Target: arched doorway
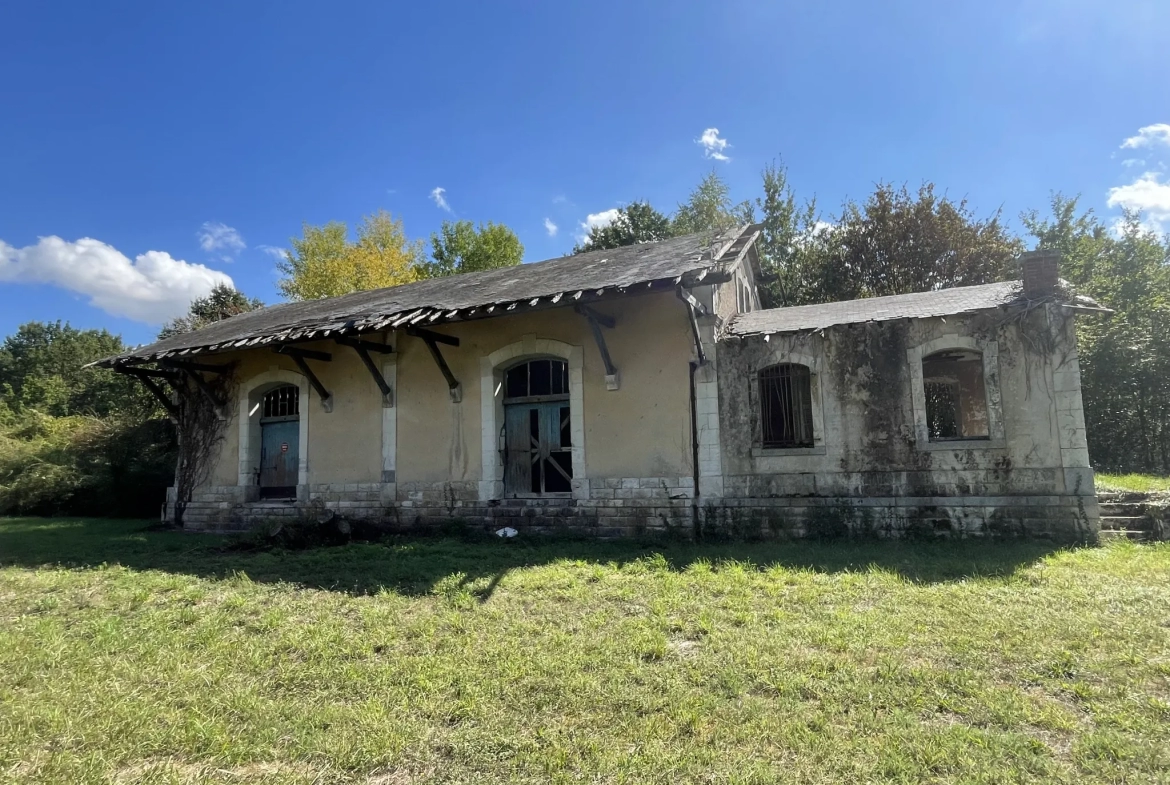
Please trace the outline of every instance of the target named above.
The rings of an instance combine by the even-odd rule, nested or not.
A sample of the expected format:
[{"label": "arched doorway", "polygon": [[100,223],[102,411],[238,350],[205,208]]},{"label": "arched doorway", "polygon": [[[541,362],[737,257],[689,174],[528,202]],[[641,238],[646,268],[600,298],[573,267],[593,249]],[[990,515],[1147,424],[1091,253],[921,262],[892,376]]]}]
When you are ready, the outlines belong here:
[{"label": "arched doorway", "polygon": [[504,375],[504,424],[503,429],[505,460],[504,483],[506,497],[571,494],[573,475],[569,373],[567,361],[559,358],[538,358],[528,360],[508,368]]},{"label": "arched doorway", "polygon": [[295,498],[298,481],[300,433],[299,389],[296,385],[284,384],[267,391],[263,396],[260,414],[261,448],[259,482],[261,498]]}]

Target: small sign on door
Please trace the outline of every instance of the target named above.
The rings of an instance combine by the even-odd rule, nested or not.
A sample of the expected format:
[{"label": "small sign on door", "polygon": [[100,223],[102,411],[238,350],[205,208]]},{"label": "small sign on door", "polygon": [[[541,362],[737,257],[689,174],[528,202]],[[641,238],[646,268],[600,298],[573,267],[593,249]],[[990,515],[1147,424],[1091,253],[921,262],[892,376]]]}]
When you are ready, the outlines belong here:
[{"label": "small sign on door", "polygon": [[281,452],[284,453],[288,452],[289,446],[287,442],[283,442],[280,447]]}]

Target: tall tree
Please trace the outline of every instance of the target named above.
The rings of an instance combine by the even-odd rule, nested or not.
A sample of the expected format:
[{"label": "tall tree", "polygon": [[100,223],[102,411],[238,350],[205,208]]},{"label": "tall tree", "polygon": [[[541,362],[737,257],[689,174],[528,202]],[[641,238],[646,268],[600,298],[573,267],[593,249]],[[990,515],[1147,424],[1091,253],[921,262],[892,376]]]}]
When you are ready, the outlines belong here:
[{"label": "tall tree", "polygon": [[655,209],[647,201],[636,201],[617,209],[617,217],[610,223],[604,226],[593,226],[583,242],[573,248],[575,253],[614,248],[666,239],[674,235],[670,218]]},{"label": "tall tree", "polygon": [[22,325],[0,345],[0,395],[16,408],[30,408],[52,416],[87,414],[102,416],[124,409],[140,407],[145,397],[127,377],[105,369],[85,368],[88,363],[123,352],[126,348],[120,337],[103,330],[80,330],[62,322],[44,323],[34,321]]},{"label": "tall tree", "polygon": [[291,238],[292,249],[277,267],[286,276],[277,283],[283,296],[293,300],[305,300],[342,295],[350,292],[389,287],[411,282],[418,278],[422,251],[422,242],[411,242],[406,236],[401,222],[384,210],[364,218],[358,229],[356,241],[350,241],[348,226],[342,222],[332,222],[320,227],[305,224],[302,238]]},{"label": "tall tree", "polygon": [[227,284],[217,284],[207,296],[194,300],[185,316],[179,317],[164,325],[159,334],[160,339],[183,333],[190,332],[230,317],[264,307],[263,302],[256,298],[250,298]]},{"label": "tall tree", "polygon": [[431,236],[432,260],[423,266],[423,273],[429,277],[440,277],[469,272],[475,272],[521,264],[524,247],[514,232],[505,225],[489,222],[476,227],[469,221],[445,221],[440,230]]},{"label": "tall tree", "polygon": [[1140,214],[1128,213],[1112,231],[1089,210],[1080,212],[1076,200],[1057,195],[1052,199],[1050,216],[1042,217],[1034,210],[1022,218],[1039,248],[1058,250],[1062,255],[1062,275],[1083,291],[1117,312],[1109,318],[1087,317],[1078,319],[1077,327],[1081,382],[1090,455],[1094,467],[1113,471],[1170,474],[1170,239],[1144,230]]},{"label": "tall tree", "polygon": [[757,283],[762,304],[766,308],[786,306],[800,303],[801,292],[808,288],[806,281],[817,266],[816,243],[819,233],[825,229],[818,221],[815,198],[799,205],[793,190],[788,183],[786,168],[780,163],[772,162],[762,172],[762,196],[756,198],[755,205],[760,211],[762,228],[759,249],[763,279]]},{"label": "tall tree", "polygon": [[936,194],[933,184],[925,183],[913,195],[905,188],[881,183],[862,205],[848,201],[830,226],[814,227],[802,238],[804,259],[800,279],[789,294],[793,303],[813,303],[923,291],[1006,280],[1016,275],[1015,260],[1025,246],[1002,225],[998,211],[985,220],[977,218],[965,200],[957,202]]},{"label": "tall tree", "polygon": [[754,218],[751,202],[734,203],[731,198],[729,186],[721,179],[716,171],[712,170],[700,182],[688,197],[687,201],[679,205],[674,217],[672,229],[674,234],[679,235],[711,231],[718,231],[753,222]]}]

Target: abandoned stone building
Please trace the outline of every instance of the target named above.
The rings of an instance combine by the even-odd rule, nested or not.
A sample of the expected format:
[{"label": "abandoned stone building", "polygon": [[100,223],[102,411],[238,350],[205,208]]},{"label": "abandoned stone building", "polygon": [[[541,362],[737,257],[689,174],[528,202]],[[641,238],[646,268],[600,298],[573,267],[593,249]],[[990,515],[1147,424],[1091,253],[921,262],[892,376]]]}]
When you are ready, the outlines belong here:
[{"label": "abandoned stone building", "polygon": [[[1059,281],[1056,256],[1026,254],[1018,281],[811,306],[759,310],[757,226],[714,235],[696,235],[322,300],[269,306],[101,362],[144,380],[180,420],[184,451],[165,515],[193,529],[236,527],[281,516],[329,513],[406,530],[450,522],[525,530],[575,529],[610,535],[652,530],[719,531],[742,536],[795,536],[845,533],[1024,534],[1068,540],[1094,537],[1098,524],[1093,475],[1088,463],[1073,322],[1079,313],[1101,309]],[[201,406],[215,413],[201,419],[186,415]]]}]

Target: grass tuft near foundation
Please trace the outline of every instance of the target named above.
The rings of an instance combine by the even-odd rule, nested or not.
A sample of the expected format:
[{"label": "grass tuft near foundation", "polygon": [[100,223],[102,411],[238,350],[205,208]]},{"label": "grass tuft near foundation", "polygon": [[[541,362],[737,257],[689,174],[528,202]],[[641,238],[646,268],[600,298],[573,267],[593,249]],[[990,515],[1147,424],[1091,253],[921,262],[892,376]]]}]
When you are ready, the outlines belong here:
[{"label": "grass tuft near foundation", "polygon": [[1096,485],[1099,490],[1110,490],[1133,491],[1145,493],[1170,493],[1170,477],[1160,477],[1151,475],[1135,474],[1118,475],[1114,474],[1096,474]]},{"label": "grass tuft near foundation", "polygon": [[1170,544],[1055,550],[1037,543],[644,545],[632,543],[418,540],[295,551],[224,550],[222,540],[148,530],[142,521],[0,520],[0,782],[125,783],[768,782],[1154,782],[1170,778]]}]

